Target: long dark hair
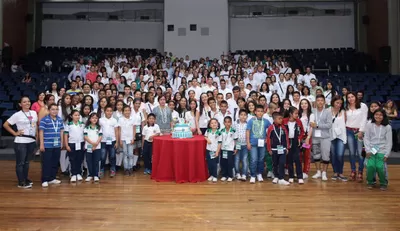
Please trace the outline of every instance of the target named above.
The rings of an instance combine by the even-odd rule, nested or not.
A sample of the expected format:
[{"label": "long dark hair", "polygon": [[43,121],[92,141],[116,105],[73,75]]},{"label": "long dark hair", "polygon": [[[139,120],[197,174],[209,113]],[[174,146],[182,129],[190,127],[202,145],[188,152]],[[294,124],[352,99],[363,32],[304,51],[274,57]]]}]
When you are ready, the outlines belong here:
[{"label": "long dark hair", "polygon": [[99,130],[101,127],[99,123],[100,117],[96,114],[98,113],[91,113],[89,116],[89,117],[86,123],[86,127],[89,127],[91,123],[91,121],[90,121],[92,117],[97,116],[98,118],[96,125]]},{"label": "long dark hair", "polygon": [[[188,112],[188,100],[184,97],[183,97],[179,100],[178,105],[176,110],[178,113],[180,117],[182,113],[183,115],[184,116],[183,112],[184,114],[187,110]],[[182,100],[185,99],[186,101],[186,103],[185,108],[182,108],[180,104],[181,99]]]},{"label": "long dark hair", "polygon": [[310,120],[310,116],[312,112],[312,109],[310,101],[306,99],[302,99],[300,102],[299,111],[299,117],[303,115],[303,110],[301,106],[302,102],[305,101],[307,102],[308,106],[307,112],[306,112],[308,120]]},{"label": "long dark hair", "polygon": [[[65,122],[67,121],[70,114],[67,110],[69,107],[69,109],[73,108],[71,107],[72,102],[72,96],[68,94],[64,94],[62,97],[61,102],[61,109],[63,117],[63,121]],[[69,105],[67,105],[65,104],[65,100],[68,96],[69,97],[71,98],[71,104]]]},{"label": "long dark hair", "polygon": [[385,111],[383,108],[380,108],[376,110],[373,114],[372,118],[371,123],[376,123],[376,121],[374,117],[375,114],[379,112],[383,114],[383,119],[381,123],[381,125],[385,126],[389,125],[389,120]]},{"label": "long dark hair", "polygon": [[70,114],[69,113],[67,120],[68,118],[68,122],[72,122],[73,120],[73,115],[76,111],[77,112],[81,115],[81,113],[77,110],[72,110]]},{"label": "long dark hair", "polygon": [[[295,91],[294,87],[292,85],[288,85],[287,88],[285,99],[289,99],[289,97],[291,94],[292,96]],[[289,92],[289,89],[290,87],[294,90],[291,92]]]},{"label": "long dark hair", "polygon": [[206,95],[207,97],[207,93],[202,93],[200,96],[200,104],[199,108],[200,116],[202,116],[204,109],[204,104],[201,99],[203,95]]},{"label": "long dark hair", "polygon": [[349,95],[353,95],[355,98],[355,108],[357,109],[361,108],[361,103],[357,97],[357,94],[354,92],[349,92],[348,94],[347,92],[346,99],[346,110],[349,110],[349,104],[350,104],[348,100]]},{"label": "long dark hair", "polygon": [[102,99],[106,99],[107,104],[106,105],[104,108],[105,109],[109,103],[109,100],[105,97],[103,97],[99,99],[98,102],[98,106],[97,113],[99,118],[101,118],[101,113],[102,113],[101,109],[102,109],[100,105],[100,103]]},{"label": "long dark hair", "polygon": [[381,107],[381,103],[378,101],[374,101],[372,102],[371,102],[369,107],[368,108],[368,115],[367,119],[370,120],[374,119],[373,118],[373,114],[375,113],[371,112],[370,108],[372,104],[377,104],[380,109]]},{"label": "long dark hair", "polygon": [[343,110],[344,110],[344,102],[343,98],[339,95],[334,95],[332,98],[330,103],[331,107],[334,107],[334,103],[339,100],[343,101],[342,102],[342,105],[340,109],[339,108],[339,112]]}]

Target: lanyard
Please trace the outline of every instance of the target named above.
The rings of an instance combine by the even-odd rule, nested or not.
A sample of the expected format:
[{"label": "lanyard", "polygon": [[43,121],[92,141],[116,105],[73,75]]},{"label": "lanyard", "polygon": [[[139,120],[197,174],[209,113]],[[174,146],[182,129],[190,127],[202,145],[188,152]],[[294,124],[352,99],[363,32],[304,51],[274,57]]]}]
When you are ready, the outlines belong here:
[{"label": "lanyard", "polygon": [[28,117],[26,113],[22,111],[23,113],[30,122],[33,120],[33,116],[32,118],[30,111],[28,115]]},{"label": "lanyard", "polygon": [[[380,127],[379,132],[378,141],[379,139],[378,145],[380,143],[381,135],[382,125],[378,126]],[[376,125],[373,127],[374,129],[375,136],[377,134],[376,131]]]},{"label": "lanyard", "polygon": [[316,120],[318,126],[319,124],[319,123],[323,114],[324,114],[324,109],[323,109],[319,117],[318,114],[318,110],[316,110]]},{"label": "lanyard", "polygon": [[279,132],[280,130],[279,135],[278,137],[278,133],[276,131],[275,125],[273,125],[274,129],[274,131],[278,139],[280,144],[281,144],[281,141],[282,129],[283,128],[279,127]]},{"label": "lanyard", "polygon": [[151,107],[149,102],[148,107],[149,107],[151,114],[153,111]]},{"label": "lanyard", "polygon": [[52,118],[50,118],[52,122],[55,133],[59,132],[58,131],[58,122],[56,118],[56,124],[55,126],[54,122]]}]

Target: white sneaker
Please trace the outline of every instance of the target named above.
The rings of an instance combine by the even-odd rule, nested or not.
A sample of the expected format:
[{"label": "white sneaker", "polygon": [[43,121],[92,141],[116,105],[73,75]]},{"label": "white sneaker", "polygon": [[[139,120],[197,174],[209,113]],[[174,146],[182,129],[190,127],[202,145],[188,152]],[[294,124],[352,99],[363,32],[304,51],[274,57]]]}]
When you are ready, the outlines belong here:
[{"label": "white sneaker", "polygon": [[285,175],[289,175],[288,169],[285,169]]},{"label": "white sneaker", "polygon": [[255,177],[251,177],[250,179],[250,183],[253,184],[254,184],[256,180],[255,181]]},{"label": "white sneaker", "polygon": [[262,182],[264,181],[262,176],[263,175],[259,174],[257,176],[257,181]]},{"label": "white sneaker", "polygon": [[226,181],[228,179],[226,177],[222,177],[221,180],[222,181]]},{"label": "white sneaker", "polygon": [[300,184],[304,184],[304,180],[302,179],[298,179],[298,183]]},{"label": "white sneaker", "polygon": [[99,182],[99,177],[95,176],[94,178],[94,182]]},{"label": "white sneaker", "polygon": [[277,184],[279,179],[278,178],[274,178],[272,182],[273,184]]},{"label": "white sneaker", "polygon": [[61,181],[56,179],[53,180],[47,183],[50,184],[61,184]]},{"label": "white sneaker", "polygon": [[90,182],[93,178],[89,176],[88,176],[85,181],[88,182]]},{"label": "white sneaker", "polygon": [[246,181],[247,179],[246,175],[243,174],[241,178],[242,181]]},{"label": "white sneaker", "polygon": [[303,172],[303,179],[308,179],[309,175],[308,177],[308,174]]},{"label": "white sneaker", "polygon": [[272,171],[268,171],[267,176],[267,178],[274,178],[274,173],[273,175]]},{"label": "white sneaker", "polygon": [[236,175],[236,179],[239,180],[241,180],[241,176],[238,172]]},{"label": "white sneaker", "polygon": [[48,182],[43,182],[42,185],[42,187],[47,188],[48,186]]},{"label": "white sneaker", "polygon": [[77,176],[75,175],[73,175],[70,180],[71,183],[75,183],[77,180]]},{"label": "white sneaker", "polygon": [[84,180],[83,179],[83,178],[79,173],[77,176],[77,180],[80,181]]},{"label": "white sneaker", "polygon": [[212,176],[211,175],[208,179],[208,181],[212,181],[214,177]]},{"label": "white sneaker", "polygon": [[322,174],[321,176],[321,172],[319,169],[316,174],[311,177],[314,179],[316,179],[321,178]]},{"label": "white sneaker", "polygon": [[212,181],[214,182],[217,182],[219,180],[215,177],[214,176]]},{"label": "white sneaker", "polygon": [[327,181],[328,180],[326,172],[322,172],[322,181]]},{"label": "white sneaker", "polygon": [[227,180],[228,182],[232,182],[233,180],[230,176]]},{"label": "white sneaker", "polygon": [[278,183],[280,185],[285,185],[286,186],[291,184],[287,181],[283,179],[281,180],[279,180]]},{"label": "white sneaker", "polygon": [[289,178],[289,183],[294,183],[294,179],[293,178]]}]

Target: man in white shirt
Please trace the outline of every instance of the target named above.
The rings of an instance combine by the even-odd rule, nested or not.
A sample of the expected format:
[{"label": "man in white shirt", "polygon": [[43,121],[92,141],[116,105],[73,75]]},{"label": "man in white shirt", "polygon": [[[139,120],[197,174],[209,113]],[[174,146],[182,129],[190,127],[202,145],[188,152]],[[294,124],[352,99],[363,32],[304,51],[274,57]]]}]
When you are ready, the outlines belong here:
[{"label": "man in white shirt", "polygon": [[247,87],[247,84],[251,84],[252,86],[252,90],[257,90],[261,85],[260,86],[256,79],[254,79],[254,75],[251,73],[247,76],[249,77],[245,79],[244,82]]},{"label": "man in white shirt", "polygon": [[284,77],[284,75],[280,75],[278,80],[274,85],[275,88],[277,92],[280,97],[281,101],[285,98],[286,94],[287,87]]},{"label": "man in white shirt", "polygon": [[198,83],[197,78],[193,78],[192,81],[192,85],[187,91],[188,93],[191,89],[192,90],[195,92],[195,97],[198,101],[199,100],[202,93],[202,89],[199,85],[198,87]]},{"label": "man in white shirt", "polygon": [[280,71],[279,67],[275,67],[273,75],[274,75],[277,80],[279,79]]},{"label": "man in white shirt", "polygon": [[208,91],[212,91],[211,92],[215,89],[217,89],[212,85],[213,81],[213,79],[210,75],[207,79],[207,83],[204,87],[203,85],[202,91],[203,93],[207,93]]},{"label": "man in white shirt", "polygon": [[[264,71],[263,73],[263,68],[260,64],[257,69],[257,71],[258,72],[254,73],[253,77],[256,81],[257,82],[257,86],[261,86],[262,83],[266,81],[265,80],[267,76],[267,75]],[[249,74],[251,74],[250,72]]]},{"label": "man in white shirt", "polygon": [[232,93],[232,91],[230,89],[226,88],[226,81],[223,79],[221,79],[220,82],[220,86],[219,93],[222,93],[224,97],[225,100],[226,98],[226,94],[228,93]]},{"label": "man in white shirt", "polygon": [[286,74],[290,74],[292,73],[292,69],[290,68],[290,64],[286,61],[284,62],[284,66],[285,67],[281,68],[281,73]]},{"label": "man in white shirt", "polygon": [[300,69],[298,68],[296,68],[294,74],[295,72],[295,74],[297,78],[297,83],[303,83],[304,81],[303,75],[300,73]]},{"label": "man in white shirt", "polygon": [[[233,98],[231,98],[227,100],[228,104],[228,110],[233,114],[235,110],[235,108],[238,108],[237,101],[238,97],[239,99],[240,93],[240,88],[237,86],[235,86],[232,91],[233,93]],[[226,98],[226,95],[225,96]]]},{"label": "man in white shirt", "polygon": [[160,78],[157,78],[154,85],[154,86],[156,90],[159,86],[162,90],[162,92],[165,92],[166,90],[166,88],[161,84],[162,82]]},{"label": "man in white shirt", "polygon": [[184,62],[187,66],[188,68],[190,65],[190,63],[191,61],[188,55],[186,55],[185,58]]},{"label": "man in white shirt", "polygon": [[303,81],[304,85],[308,86],[309,88],[313,87],[311,85],[311,79],[313,79],[317,80],[316,76],[315,75],[311,73],[311,68],[309,67],[306,68],[306,73],[303,77]]}]

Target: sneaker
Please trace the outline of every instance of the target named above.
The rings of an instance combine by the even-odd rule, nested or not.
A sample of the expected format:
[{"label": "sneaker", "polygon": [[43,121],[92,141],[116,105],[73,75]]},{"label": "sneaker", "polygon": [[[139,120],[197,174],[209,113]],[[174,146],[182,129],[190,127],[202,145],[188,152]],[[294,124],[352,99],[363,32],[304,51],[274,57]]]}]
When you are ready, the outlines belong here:
[{"label": "sneaker", "polygon": [[48,186],[48,182],[43,182],[42,185],[42,187],[47,188]]},{"label": "sneaker", "polygon": [[287,181],[283,179],[282,179],[278,181],[278,184],[281,185],[285,185],[286,186],[291,184]]},{"label": "sneaker", "polygon": [[294,183],[294,179],[293,178],[289,178],[289,183]]},{"label": "sneaker", "polygon": [[148,169],[148,175],[151,175],[152,174],[152,170]]},{"label": "sneaker", "polygon": [[26,179],[25,182],[26,184],[33,185],[33,184],[32,180],[28,179]]},{"label": "sneaker", "polygon": [[80,181],[84,180],[83,179],[83,178],[79,173],[77,176],[77,180]]},{"label": "sneaker", "polygon": [[338,176],[338,180],[339,179],[344,182],[347,182],[348,180],[348,178],[343,176]]},{"label": "sneaker", "polygon": [[309,178],[308,174],[303,172],[303,179],[308,179]]},{"label": "sneaker", "polygon": [[285,175],[289,175],[288,169],[285,169]]},{"label": "sneaker", "polygon": [[335,181],[339,179],[340,178],[336,175],[333,175],[331,178],[331,180]]},{"label": "sneaker", "polygon": [[230,176],[227,180],[228,182],[232,182],[233,180]]},{"label": "sneaker", "polygon": [[208,181],[212,182],[210,181],[212,181],[214,177],[212,176],[211,175],[208,179]]},{"label": "sneaker", "polygon": [[73,175],[70,180],[71,183],[75,183],[77,180],[77,176],[75,175]]},{"label": "sneaker", "polygon": [[50,184],[61,184],[61,181],[56,179],[53,180],[47,183]]},{"label": "sneaker", "polygon": [[246,177],[247,179],[246,175],[243,174],[241,178],[242,181],[246,181],[247,180]]},{"label": "sneaker", "polygon": [[382,185],[381,187],[380,185],[380,190],[382,191],[386,191],[387,190],[387,186],[386,185]]},{"label": "sneaker", "polygon": [[326,172],[322,172],[322,181],[327,181],[328,180]]},{"label": "sneaker", "polygon": [[112,178],[115,177],[116,174],[115,171],[111,171],[110,174],[111,179]]},{"label": "sneaker", "polygon": [[314,179],[322,178],[321,177],[322,175],[320,170],[318,170],[316,174],[311,177]]},{"label": "sneaker", "polygon": [[93,178],[90,176],[88,176],[85,181],[88,182],[90,182]]},{"label": "sneaker", "polygon": [[250,179],[250,183],[253,184],[257,181],[256,180],[255,177],[251,177]]},{"label": "sneaker", "polygon": [[222,181],[226,181],[228,179],[226,177],[222,177],[221,180]]},{"label": "sneaker", "polygon": [[99,177],[95,176],[94,178],[94,182],[99,182]]},{"label": "sneaker", "polygon": [[32,184],[31,186],[30,184],[26,182],[21,182],[23,183],[19,183],[17,186],[18,188],[29,189],[27,188],[32,188]]},{"label": "sneaker", "polygon": [[298,183],[300,184],[304,184],[304,180],[302,179],[298,179]]},{"label": "sneaker", "polygon": [[102,178],[104,177],[104,170],[103,170],[99,172],[99,177]]},{"label": "sneaker", "polygon": [[134,168],[128,170],[128,175],[131,176],[132,175],[134,170],[132,169]]},{"label": "sneaker", "polygon": [[264,181],[262,176],[263,175],[259,174],[257,176],[257,181],[262,182]]},{"label": "sneaker", "polygon": [[368,184],[367,187],[368,189],[372,190],[374,187],[374,185],[372,184]]},{"label": "sneaker", "polygon": [[236,175],[236,179],[239,180],[241,180],[242,176],[238,173]]},{"label": "sneaker", "polygon": [[274,175],[272,171],[268,171],[267,176],[267,178],[274,178]]},{"label": "sneaker", "polygon": [[219,180],[215,177],[214,176],[212,181],[214,182],[217,182]]},{"label": "sneaker", "polygon": [[274,178],[272,182],[273,184],[277,184],[279,179],[278,178]]},{"label": "sneaker", "polygon": [[124,175],[129,176],[127,175],[131,175],[130,174],[129,170],[125,170],[124,173]]}]

